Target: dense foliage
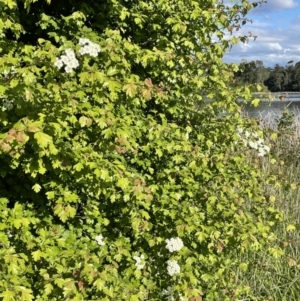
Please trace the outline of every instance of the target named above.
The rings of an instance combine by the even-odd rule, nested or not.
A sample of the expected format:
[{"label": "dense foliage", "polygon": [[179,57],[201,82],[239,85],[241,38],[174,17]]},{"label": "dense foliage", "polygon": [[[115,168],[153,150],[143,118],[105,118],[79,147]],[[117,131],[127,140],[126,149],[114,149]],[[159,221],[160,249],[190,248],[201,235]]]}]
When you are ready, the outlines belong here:
[{"label": "dense foliage", "polygon": [[[227,48],[248,37],[224,36],[245,24],[247,12],[259,3],[250,4],[247,0],[227,7],[222,1],[206,0],[191,1],[147,0],[66,1],[0,0],[0,33],[1,37],[0,80],[1,107],[0,120],[0,300],[197,300],[234,300],[243,295],[251,294],[250,288],[240,285],[234,267],[246,270],[249,262],[240,262],[235,254],[265,247],[276,253],[269,243],[274,210],[261,189],[261,174],[255,165],[247,164],[247,154],[259,147],[259,156],[264,156],[268,149],[263,143],[263,135],[243,122],[235,100],[239,97],[252,98],[248,88],[232,88],[227,84],[232,80],[234,67],[223,64],[222,58]],[[214,100],[203,108],[203,96]]]},{"label": "dense foliage", "polygon": [[293,61],[289,61],[286,66],[281,66],[277,64],[272,68],[264,66],[263,62],[259,60],[248,62],[244,60],[239,64],[239,70],[235,72],[234,81],[235,83],[240,85],[251,84],[264,84],[268,90],[273,92],[288,91],[293,91],[300,92],[300,62],[294,63]]}]

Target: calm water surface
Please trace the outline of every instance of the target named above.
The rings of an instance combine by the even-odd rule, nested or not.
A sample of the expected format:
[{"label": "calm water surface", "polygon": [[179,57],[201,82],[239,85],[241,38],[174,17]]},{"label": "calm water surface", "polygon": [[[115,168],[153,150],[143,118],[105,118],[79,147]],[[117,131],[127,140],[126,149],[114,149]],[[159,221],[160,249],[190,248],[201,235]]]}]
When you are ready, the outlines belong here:
[{"label": "calm water surface", "polygon": [[[268,99],[261,99],[259,106],[255,107],[250,105],[245,105],[244,108],[245,115],[257,118],[268,118],[271,116],[275,118],[281,115],[286,108],[290,111],[295,113],[295,116],[300,116],[300,93],[290,93],[286,95],[285,92],[281,94],[277,93],[273,95],[275,99],[271,101]],[[282,94],[284,96],[284,100],[281,101],[279,98]]]}]

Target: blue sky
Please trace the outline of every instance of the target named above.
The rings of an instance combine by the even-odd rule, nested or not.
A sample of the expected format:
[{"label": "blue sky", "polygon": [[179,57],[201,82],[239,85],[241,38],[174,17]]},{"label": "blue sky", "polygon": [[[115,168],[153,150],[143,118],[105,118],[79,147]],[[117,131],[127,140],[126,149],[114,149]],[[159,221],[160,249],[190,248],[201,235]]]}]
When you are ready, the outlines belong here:
[{"label": "blue sky", "polygon": [[255,42],[250,38],[249,43],[245,44],[241,43],[233,47],[230,53],[226,54],[224,61],[229,63],[232,62],[240,63],[242,59],[246,59],[247,61],[256,60],[262,60],[267,67],[272,67],[277,63],[284,66],[292,59],[295,63],[300,61],[300,0],[268,0],[268,2],[252,10],[248,17],[253,20],[252,24],[250,23],[243,27],[240,31],[246,34],[251,31],[253,35],[258,36]]}]

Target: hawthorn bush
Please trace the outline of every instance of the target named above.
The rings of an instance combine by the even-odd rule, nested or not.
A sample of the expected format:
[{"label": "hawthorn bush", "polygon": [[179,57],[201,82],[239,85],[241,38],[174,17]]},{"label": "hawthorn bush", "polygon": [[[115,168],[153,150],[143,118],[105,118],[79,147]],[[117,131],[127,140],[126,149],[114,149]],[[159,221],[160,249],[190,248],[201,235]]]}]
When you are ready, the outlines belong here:
[{"label": "hawthorn bush", "polygon": [[[272,235],[273,208],[263,196],[260,169],[246,163],[248,146],[246,126],[254,139],[262,139],[240,116],[240,109],[236,102],[237,97],[252,99],[249,88],[234,88],[229,85],[236,66],[223,64],[222,58],[227,48],[248,37],[229,35],[244,25],[247,11],[260,4],[244,1],[228,6],[216,0],[174,1],[167,0],[149,1],[120,0],[84,1],[0,0],[0,43],[0,93],[1,99],[0,122],[0,300],[74,300],[238,300],[239,296],[250,294],[249,287],[240,285],[235,274],[236,267],[246,271],[248,263],[237,260],[236,252],[249,252],[265,247]],[[204,106],[204,96],[214,100]]]}]

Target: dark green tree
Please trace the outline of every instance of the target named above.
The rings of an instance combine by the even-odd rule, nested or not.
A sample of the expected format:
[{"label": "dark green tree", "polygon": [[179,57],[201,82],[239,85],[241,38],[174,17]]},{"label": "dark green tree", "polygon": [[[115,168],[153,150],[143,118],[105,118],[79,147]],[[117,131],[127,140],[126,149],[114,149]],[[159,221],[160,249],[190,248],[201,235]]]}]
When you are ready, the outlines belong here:
[{"label": "dark green tree", "polygon": [[290,86],[291,86],[293,91],[300,91],[300,62],[297,62],[293,68],[292,67],[291,74],[291,81]]},{"label": "dark green tree", "polygon": [[239,70],[235,72],[235,73],[234,77],[237,83],[242,84],[251,84],[262,83],[268,78],[269,74],[268,70],[264,67],[263,62],[259,60],[247,62],[248,61],[244,60],[240,63],[239,68]]},{"label": "dark green tree", "polygon": [[270,74],[269,78],[265,80],[265,84],[269,89],[270,91],[274,92],[281,91],[285,91],[286,86],[288,86],[288,80],[287,73],[286,69],[278,64],[276,64],[274,68]]}]

